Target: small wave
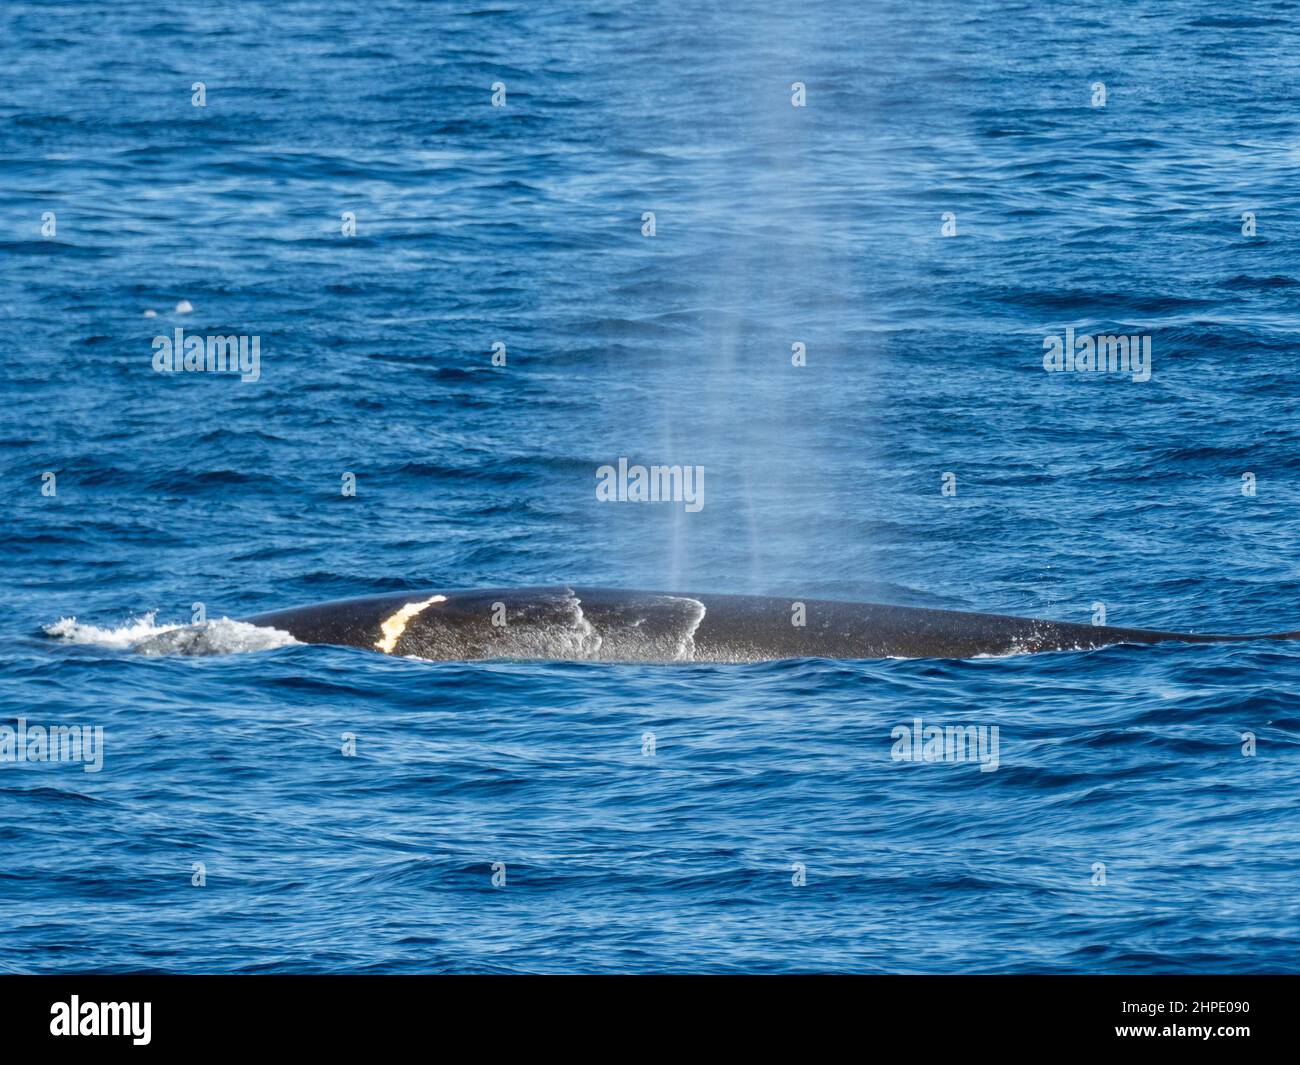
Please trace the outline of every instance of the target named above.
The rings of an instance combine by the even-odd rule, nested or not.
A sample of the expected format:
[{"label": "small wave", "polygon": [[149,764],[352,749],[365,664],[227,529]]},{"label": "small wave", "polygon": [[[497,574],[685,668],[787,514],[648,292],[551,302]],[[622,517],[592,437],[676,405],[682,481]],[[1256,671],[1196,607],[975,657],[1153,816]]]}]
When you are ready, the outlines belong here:
[{"label": "small wave", "polygon": [[151,612],[115,628],[105,628],[77,622],[75,618],[65,618],[44,627],[45,633],[71,643],[98,646],[116,650],[130,650],[136,653],[153,656],[170,654],[189,655],[233,654],[267,650],[299,643],[289,632],[224,618],[191,625],[159,625],[155,623],[156,614]]}]

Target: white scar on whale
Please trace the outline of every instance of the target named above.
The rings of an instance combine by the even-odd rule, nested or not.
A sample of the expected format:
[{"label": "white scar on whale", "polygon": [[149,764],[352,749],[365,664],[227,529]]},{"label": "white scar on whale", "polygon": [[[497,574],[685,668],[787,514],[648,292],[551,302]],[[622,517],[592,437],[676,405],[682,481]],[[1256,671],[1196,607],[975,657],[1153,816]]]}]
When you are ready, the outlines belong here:
[{"label": "white scar on whale", "polygon": [[385,653],[392,653],[399,639],[405,630],[410,620],[434,603],[447,601],[445,595],[435,595],[426,600],[407,604],[381,623],[382,638],[374,644],[375,648]]}]

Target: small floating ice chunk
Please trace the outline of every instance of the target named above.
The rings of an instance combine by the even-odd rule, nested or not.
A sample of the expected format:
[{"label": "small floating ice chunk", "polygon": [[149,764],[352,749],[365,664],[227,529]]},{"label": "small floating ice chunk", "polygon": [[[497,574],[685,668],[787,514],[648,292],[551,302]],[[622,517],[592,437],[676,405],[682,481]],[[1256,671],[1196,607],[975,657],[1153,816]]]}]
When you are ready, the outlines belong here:
[{"label": "small floating ice chunk", "polygon": [[188,299],[182,299],[175,305],[175,313],[182,314],[192,313],[194,308]]},{"label": "small floating ice chunk", "polygon": [[146,309],[143,313],[144,318],[152,318],[157,316],[157,312],[152,309]]}]

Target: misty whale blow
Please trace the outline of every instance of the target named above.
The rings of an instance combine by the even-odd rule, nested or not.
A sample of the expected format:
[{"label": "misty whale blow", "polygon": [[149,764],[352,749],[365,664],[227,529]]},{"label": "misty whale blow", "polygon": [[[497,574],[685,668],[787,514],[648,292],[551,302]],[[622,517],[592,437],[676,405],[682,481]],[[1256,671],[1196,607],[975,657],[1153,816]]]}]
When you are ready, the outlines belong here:
[{"label": "misty whale blow", "polygon": [[689,595],[564,586],[537,588],[408,592],[330,602],[252,616],[245,621],[285,631],[301,642],[345,645],[434,660],[541,659],[623,662],[737,662],[812,657],[854,659],[890,658],[957,658],[1090,649],[1119,643],[1216,642],[1300,638],[1300,632],[1253,635],[1206,635],[1091,625],[997,615],[866,603],[732,595]]}]

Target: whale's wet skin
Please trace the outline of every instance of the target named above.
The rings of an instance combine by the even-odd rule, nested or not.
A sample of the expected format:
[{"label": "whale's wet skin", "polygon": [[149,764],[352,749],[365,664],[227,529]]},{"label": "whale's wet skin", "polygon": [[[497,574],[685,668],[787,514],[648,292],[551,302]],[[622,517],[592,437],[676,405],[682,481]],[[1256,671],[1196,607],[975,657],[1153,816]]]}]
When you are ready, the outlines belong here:
[{"label": "whale's wet skin", "polygon": [[346,645],[435,660],[520,659],[669,662],[737,662],[797,658],[958,658],[1088,649],[1121,643],[1208,642],[1296,638],[1300,633],[1253,635],[1206,635],[1090,625],[998,615],[836,601],[726,595],[673,594],[567,587],[405,593],[332,602],[264,614],[247,619],[250,624],[277,629],[302,642]]}]

